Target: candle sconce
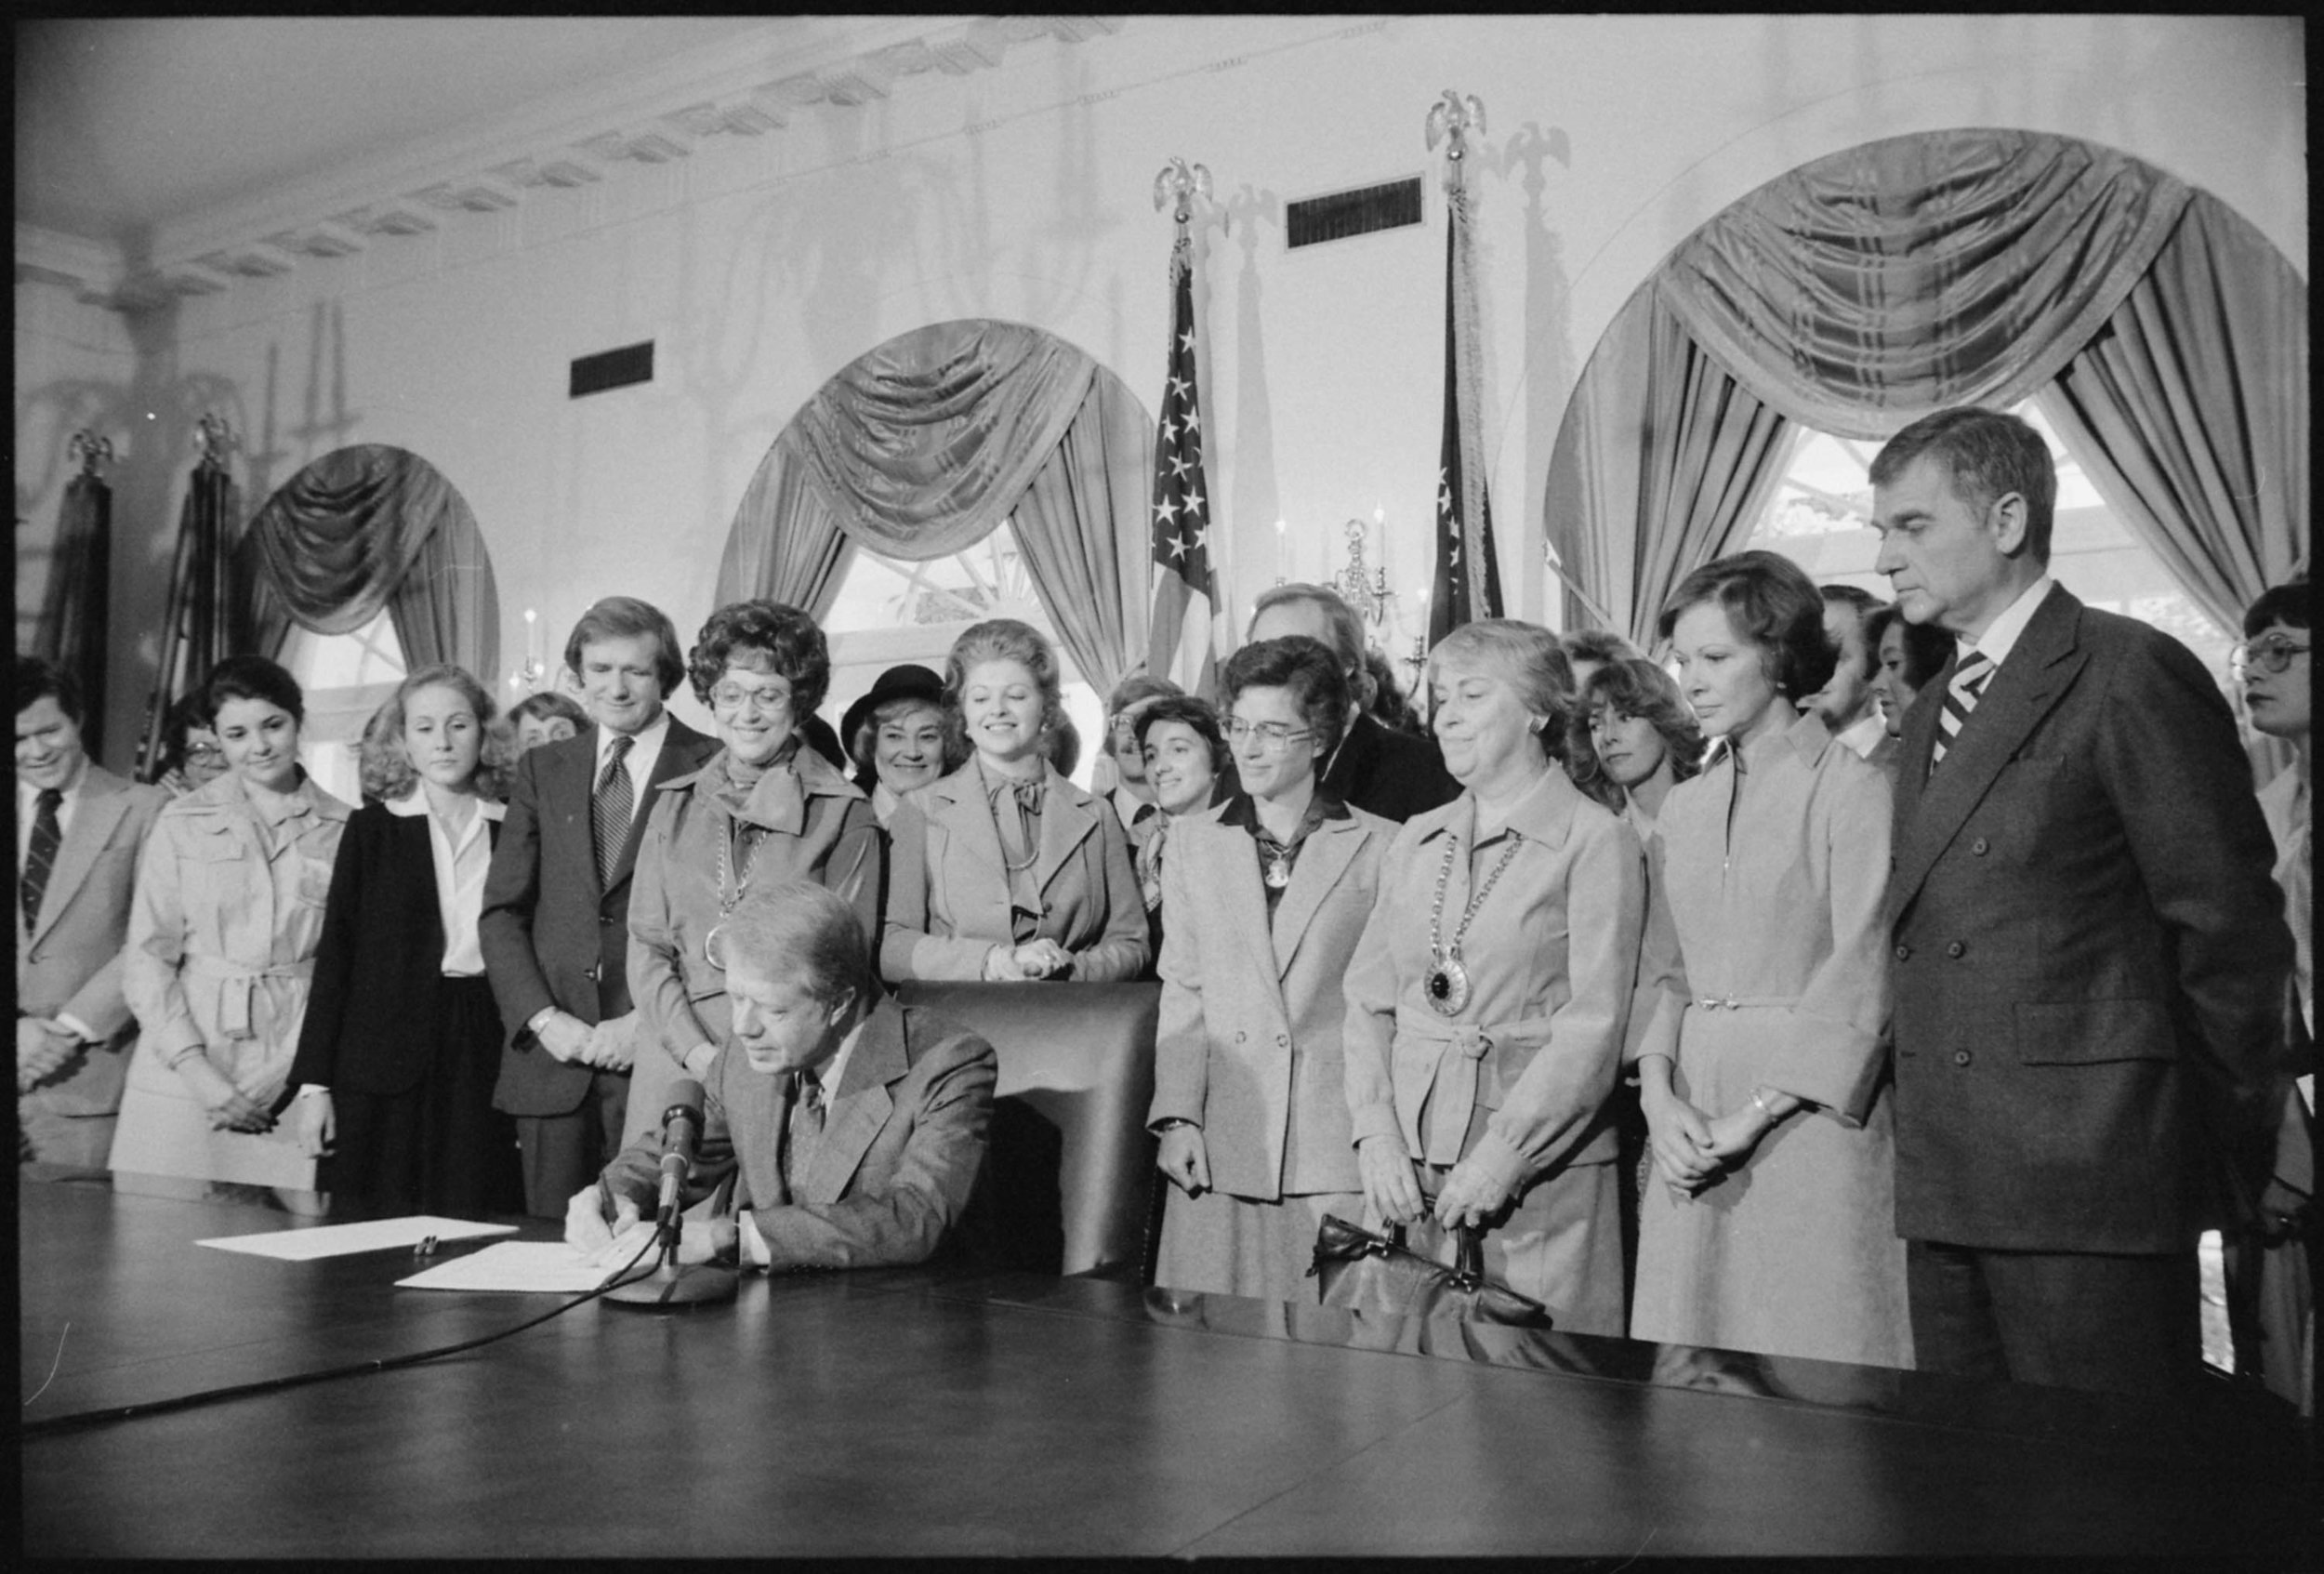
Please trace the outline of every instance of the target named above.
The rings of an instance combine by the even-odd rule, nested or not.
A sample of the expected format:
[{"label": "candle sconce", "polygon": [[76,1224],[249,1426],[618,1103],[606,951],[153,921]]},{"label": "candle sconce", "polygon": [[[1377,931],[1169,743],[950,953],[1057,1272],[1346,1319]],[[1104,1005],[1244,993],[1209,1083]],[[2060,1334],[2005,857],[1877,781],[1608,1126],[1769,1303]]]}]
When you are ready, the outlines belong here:
[{"label": "candle sconce", "polygon": [[526,627],[526,655],[522,664],[508,679],[511,689],[527,695],[541,692],[548,676],[548,669],[540,644],[540,632],[535,610],[528,608],[523,615]]},{"label": "candle sconce", "polygon": [[110,440],[86,430],[77,430],[71,436],[68,450],[68,460],[77,459],[81,465],[83,475],[97,477],[99,467],[112,463],[115,456],[115,451]]},{"label": "candle sconce", "polygon": [[1388,588],[1384,567],[1367,567],[1366,553],[1367,527],[1361,520],[1350,519],[1344,528],[1348,546],[1348,562],[1332,579],[1330,587],[1367,622],[1378,626],[1385,620],[1395,593]]}]

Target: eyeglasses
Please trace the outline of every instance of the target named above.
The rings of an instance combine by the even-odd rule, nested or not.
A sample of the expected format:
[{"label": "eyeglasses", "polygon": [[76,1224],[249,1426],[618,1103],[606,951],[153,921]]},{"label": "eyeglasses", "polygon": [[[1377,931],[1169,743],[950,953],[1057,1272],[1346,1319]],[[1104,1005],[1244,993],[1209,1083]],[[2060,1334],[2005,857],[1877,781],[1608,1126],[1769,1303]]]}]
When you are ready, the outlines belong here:
[{"label": "eyeglasses", "polygon": [[746,700],[754,702],[761,715],[781,716],[789,713],[794,700],[789,687],[752,686],[729,680],[720,681],[711,689],[710,697],[714,708],[720,710],[737,710]]},{"label": "eyeglasses", "polygon": [[212,760],[224,758],[222,748],[216,744],[203,743],[191,743],[185,747],[184,755],[188,760]]},{"label": "eyeglasses", "polygon": [[1225,728],[1228,738],[1234,745],[1240,746],[1248,739],[1255,738],[1261,752],[1272,754],[1282,751],[1294,742],[1313,737],[1312,729],[1293,730],[1277,721],[1252,723],[1238,718],[1229,720]]},{"label": "eyeglasses", "polygon": [[2280,674],[2288,670],[2295,657],[2305,656],[2312,647],[2307,643],[2295,642],[2284,635],[2271,634],[2261,639],[2237,645],[2230,656],[2232,669],[2240,676],[2254,667],[2267,674]]}]

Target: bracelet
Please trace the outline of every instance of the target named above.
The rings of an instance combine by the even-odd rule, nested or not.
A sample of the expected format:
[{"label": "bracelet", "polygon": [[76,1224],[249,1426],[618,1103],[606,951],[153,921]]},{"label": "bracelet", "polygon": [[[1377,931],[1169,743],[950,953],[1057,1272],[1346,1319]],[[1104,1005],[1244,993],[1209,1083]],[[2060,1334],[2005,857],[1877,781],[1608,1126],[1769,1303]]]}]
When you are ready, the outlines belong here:
[{"label": "bracelet", "polygon": [[1170,1117],[1162,1118],[1154,1123],[1153,1130],[1156,1134],[1182,1127],[1197,1127],[1197,1122],[1186,1118]]},{"label": "bracelet", "polygon": [[1772,1126],[1780,1122],[1781,1118],[1771,1109],[1765,1101],[1763,1090],[1755,1086],[1750,1096],[1750,1102]]}]

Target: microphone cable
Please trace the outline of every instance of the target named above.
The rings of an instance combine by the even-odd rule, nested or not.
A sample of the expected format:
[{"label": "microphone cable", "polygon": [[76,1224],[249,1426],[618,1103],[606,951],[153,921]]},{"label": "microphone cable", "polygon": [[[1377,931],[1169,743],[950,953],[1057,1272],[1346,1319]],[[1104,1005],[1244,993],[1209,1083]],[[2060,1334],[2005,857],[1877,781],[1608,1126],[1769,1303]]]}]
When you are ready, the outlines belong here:
[{"label": "microphone cable", "polygon": [[199,1392],[170,1398],[21,1422],[17,1432],[23,1438],[78,1430],[129,1420],[177,1412],[217,1402],[268,1394],[339,1379],[381,1373],[481,1348],[530,1329],[601,1297],[624,1281],[625,1276],[651,1252],[660,1250],[661,1240],[658,1229],[631,1259],[597,1288],[511,1327],[456,1343],[393,1357],[379,1357],[330,1369]]}]

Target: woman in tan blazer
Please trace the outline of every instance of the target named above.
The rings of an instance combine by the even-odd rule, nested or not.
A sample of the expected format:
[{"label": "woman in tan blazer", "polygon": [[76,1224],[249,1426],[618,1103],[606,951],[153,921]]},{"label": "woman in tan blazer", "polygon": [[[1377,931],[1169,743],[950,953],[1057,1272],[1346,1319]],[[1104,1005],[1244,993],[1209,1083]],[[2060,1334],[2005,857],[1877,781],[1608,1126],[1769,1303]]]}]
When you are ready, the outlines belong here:
[{"label": "woman in tan blazer", "polygon": [[1166,927],[1160,963],[1163,985],[1151,1127],[1160,1138],[1159,1166],[1176,1188],[1168,1198],[1156,1277],[1166,1287],[1285,1301],[1313,1296],[1302,1285],[1322,1216],[1359,1217],[1364,1202],[1352,1144],[1341,1053],[1345,972],[1373,907],[1380,860],[1397,827],[1318,791],[1317,769],[1338,743],[1350,707],[1346,680],[1327,647],[1301,636],[1247,644],[1221,674],[1242,788],[1218,808],[1174,820],[1161,874]]},{"label": "woman in tan blazer", "polygon": [[805,741],[802,726],[827,693],[830,663],[825,635],[806,612],[769,600],[748,600],[718,609],[706,620],[687,657],[693,693],[711,711],[720,749],[697,770],[662,781],[654,790],[628,903],[627,976],[636,1010],[636,1054],[624,1144],[660,1124],[671,1087],[683,1076],[705,1080],[731,1026],[725,972],[710,935],[751,890],[804,879],[834,892],[856,912],[868,946],[878,939],[878,904],[884,866],[879,826],[865,794]]},{"label": "woman in tan blazer", "polygon": [[1118,981],[1136,977],[1149,958],[1143,908],[1118,814],[1063,777],[1046,759],[1047,743],[1063,721],[1057,660],[1046,639],[1022,621],[996,619],[973,626],[960,636],[946,659],[946,708],[974,751],[968,763],[931,785],[908,793],[890,822],[891,872],[880,965],[887,979]]},{"label": "woman in tan blazer", "polygon": [[1373,1215],[1414,1226],[1410,1245],[1451,1262],[1453,1225],[1482,1227],[1487,1276],[1547,1304],[1561,1329],[1618,1335],[1624,1330],[1616,1131],[1608,1104],[1620,1063],[1644,916],[1644,852],[1628,822],[1581,795],[1561,763],[1573,694],[1567,662],[1549,631],[1513,620],[1484,619],[1458,628],[1431,655],[1433,725],[1462,797],[1407,821],[1381,864],[1379,902],[1347,973],[1347,1094],[1364,1187]]}]

